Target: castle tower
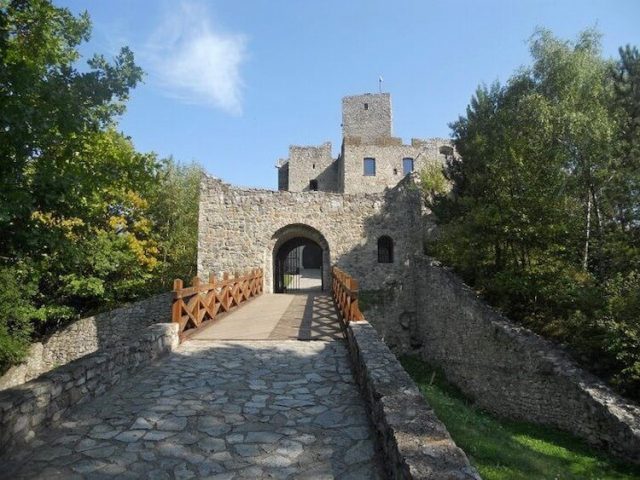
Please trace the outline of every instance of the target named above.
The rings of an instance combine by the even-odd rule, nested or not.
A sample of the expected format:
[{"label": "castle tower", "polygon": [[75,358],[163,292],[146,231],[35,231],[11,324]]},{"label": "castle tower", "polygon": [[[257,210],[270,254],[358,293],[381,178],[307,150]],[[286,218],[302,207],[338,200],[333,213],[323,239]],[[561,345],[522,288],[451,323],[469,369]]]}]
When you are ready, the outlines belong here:
[{"label": "castle tower", "polygon": [[395,186],[408,174],[423,169],[430,162],[444,162],[447,152],[453,151],[448,139],[411,139],[410,143],[403,143],[402,138],[393,137],[391,97],[389,93],[367,93],[342,98],[342,130],[343,136],[340,154],[337,159],[332,159],[331,144],[327,142],[319,146],[290,146],[289,158],[278,163],[279,189],[295,192],[310,191],[319,191],[354,194],[365,193],[378,193]]},{"label": "castle tower", "polygon": [[342,122],[343,138],[360,138],[361,143],[369,143],[382,138],[388,138],[392,136],[392,117],[391,98],[389,93],[382,93],[378,94],[365,94],[353,96],[347,96],[342,99]]}]

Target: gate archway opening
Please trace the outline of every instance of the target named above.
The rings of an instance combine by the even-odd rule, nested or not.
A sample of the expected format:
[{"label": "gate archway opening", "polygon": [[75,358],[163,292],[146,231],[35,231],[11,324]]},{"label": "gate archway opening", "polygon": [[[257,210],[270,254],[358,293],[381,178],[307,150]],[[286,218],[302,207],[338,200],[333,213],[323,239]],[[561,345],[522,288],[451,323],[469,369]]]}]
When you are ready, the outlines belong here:
[{"label": "gate archway opening", "polygon": [[298,237],[287,241],[277,250],[275,262],[275,280],[274,284],[276,293],[323,291],[322,248],[315,241],[302,237]]},{"label": "gate archway opening", "polygon": [[330,263],[328,244],[323,235],[315,229],[309,226],[301,224],[293,224],[282,228],[271,238],[275,241],[272,252],[273,257],[273,293],[285,293],[323,291],[327,286],[327,275]]}]

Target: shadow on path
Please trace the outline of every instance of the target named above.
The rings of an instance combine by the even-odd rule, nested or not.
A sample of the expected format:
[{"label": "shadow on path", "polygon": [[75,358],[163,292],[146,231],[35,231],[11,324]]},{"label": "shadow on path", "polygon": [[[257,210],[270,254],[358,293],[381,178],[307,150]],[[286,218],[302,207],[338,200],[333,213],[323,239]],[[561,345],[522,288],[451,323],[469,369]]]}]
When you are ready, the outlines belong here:
[{"label": "shadow on path", "polygon": [[330,295],[318,293],[320,294],[299,294],[294,296],[289,306],[278,323],[269,336],[269,340],[286,339],[294,339],[306,341],[313,340],[337,340],[343,338],[336,309]]}]

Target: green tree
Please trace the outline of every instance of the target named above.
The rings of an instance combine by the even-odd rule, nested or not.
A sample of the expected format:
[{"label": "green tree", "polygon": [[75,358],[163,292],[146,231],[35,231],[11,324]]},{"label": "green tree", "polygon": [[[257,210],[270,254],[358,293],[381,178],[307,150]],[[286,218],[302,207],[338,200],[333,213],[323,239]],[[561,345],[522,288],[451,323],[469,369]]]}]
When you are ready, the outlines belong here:
[{"label": "green tree", "polygon": [[155,280],[160,288],[170,288],[174,278],[189,279],[196,275],[197,243],[200,181],[204,173],[202,167],[197,164],[182,165],[169,158],[163,162],[158,175],[157,187],[151,202],[150,214],[156,225],[156,230],[160,239],[159,248],[159,259],[161,264]]},{"label": "green tree", "polygon": [[144,294],[158,264],[158,241],[153,222],[148,216],[149,202],[155,189],[158,164],[154,156],[137,153],[128,139],[111,129],[84,136],[85,143],[77,148],[72,161],[63,165],[47,180],[55,184],[68,183],[65,199],[32,212],[33,237],[30,243],[30,258],[41,261],[41,284],[40,293],[58,304],[71,306],[77,311],[84,311],[103,305],[112,304]]},{"label": "green tree", "polygon": [[78,46],[90,37],[90,20],[86,13],[77,17],[45,0],[15,0],[0,8],[0,243],[0,283],[4,286],[0,296],[0,371],[21,359],[29,341],[80,315],[169,288],[173,277],[188,278],[196,274],[198,197],[202,168],[196,165],[181,166],[171,159],[159,163],[155,155],[138,153],[129,139],[115,128],[130,91],[143,77],[131,51],[124,47],[111,63],[99,55],[88,60],[88,69],[78,70]]},{"label": "green tree", "polygon": [[25,242],[31,242],[32,211],[61,208],[76,201],[69,193],[69,187],[76,179],[63,176],[64,166],[72,160],[87,137],[113,123],[114,116],[122,112],[129,92],[141,79],[142,71],[135,65],[132,52],[125,47],[111,63],[101,56],[95,56],[88,61],[89,70],[81,73],[75,66],[80,57],[77,47],[90,36],[90,22],[87,12],[75,18],[67,9],[55,7],[48,0],[13,0],[0,9],[0,166],[3,173],[0,180],[0,256],[13,258]]},{"label": "green tree", "polygon": [[19,358],[32,332],[39,334],[76,315],[144,292],[157,266],[157,241],[153,223],[145,216],[156,176],[157,164],[154,156],[136,153],[129,141],[115,130],[115,121],[122,112],[130,91],[142,78],[142,70],[135,65],[132,52],[124,47],[111,63],[99,55],[88,60],[88,69],[78,70],[78,46],[90,37],[90,21],[87,13],[77,17],[45,0],[13,0],[0,7],[0,187],[0,272],[6,287],[0,300],[0,370]]},{"label": "green tree", "polygon": [[532,66],[520,70],[505,84],[479,88],[465,114],[451,125],[458,158],[450,158],[444,172],[453,185],[451,195],[436,195],[432,205],[442,229],[429,251],[454,267],[490,301],[516,320],[571,345],[577,355],[631,396],[640,396],[636,376],[640,369],[637,356],[639,329],[629,312],[638,305],[631,289],[618,286],[635,284],[638,261],[638,159],[634,129],[637,116],[637,50],[624,48],[617,64],[601,58],[598,33],[592,30],[584,31],[575,42],[562,41],[542,29],[531,38]]}]

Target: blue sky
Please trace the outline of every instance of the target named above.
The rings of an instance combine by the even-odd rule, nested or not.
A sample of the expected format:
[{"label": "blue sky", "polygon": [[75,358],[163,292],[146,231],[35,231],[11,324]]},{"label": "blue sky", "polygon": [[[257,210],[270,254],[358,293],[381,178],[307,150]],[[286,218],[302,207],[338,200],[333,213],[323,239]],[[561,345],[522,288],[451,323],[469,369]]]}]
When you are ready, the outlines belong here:
[{"label": "blue sky", "polygon": [[506,80],[517,68],[530,62],[527,41],[538,26],[548,28],[561,38],[574,39],[579,31],[594,25],[603,33],[603,55],[615,58],[619,46],[629,43],[640,47],[640,0],[434,1],[348,1],[344,0],[298,1],[110,0],[106,1],[54,0],[55,5],[68,7],[75,13],[88,10],[93,22],[93,37],[81,50],[86,55],[97,52],[110,56],[127,44],[146,73],[145,82],[137,87],[120,122],[121,130],[132,138],[138,150],[173,156],[181,162],[198,161],[211,174],[238,185],[277,188],[275,161],[287,156],[289,144],[309,145],[332,141],[335,154],[340,148],[341,98],[346,95],[378,91],[378,76],[384,77],[383,90],[392,93],[395,135],[407,139],[415,137],[449,136],[448,124],[462,114],[478,84]]}]

